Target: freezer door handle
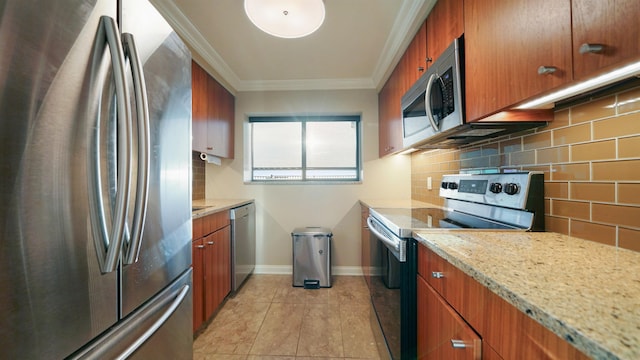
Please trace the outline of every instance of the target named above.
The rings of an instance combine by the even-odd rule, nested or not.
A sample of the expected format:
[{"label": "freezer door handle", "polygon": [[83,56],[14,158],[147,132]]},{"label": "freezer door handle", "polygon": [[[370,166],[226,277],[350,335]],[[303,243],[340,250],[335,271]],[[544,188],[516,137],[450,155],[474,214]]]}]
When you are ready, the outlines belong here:
[{"label": "freezer door handle", "polygon": [[116,359],[126,359],[149,339],[169,318],[176,310],[180,305],[187,295],[189,291],[190,287],[189,285],[184,285],[175,298],[168,309],[162,314],[162,316],[155,321],[152,326],[147,329],[142,336],[137,339],[121,354]]},{"label": "freezer door handle", "polygon": [[136,109],[137,129],[138,160],[136,194],[133,216],[129,241],[125,242],[124,247],[124,254],[123,258],[124,264],[132,264],[137,261],[142,241],[147,209],[149,188],[150,156],[150,127],[149,106],[142,64],[138,54],[133,35],[129,33],[123,33],[122,38],[125,57],[130,60],[134,91]]},{"label": "freezer door handle", "polygon": [[[90,180],[90,216],[92,224],[93,236],[99,264],[102,273],[112,272],[116,270],[124,237],[131,178],[130,160],[131,140],[131,114],[128,91],[126,85],[124,52],[121,46],[120,36],[115,20],[107,16],[101,16],[93,52],[93,58],[99,62],[105,52],[105,39],[110,52],[117,107],[117,128],[113,131],[107,131],[108,135],[107,144],[112,144],[117,149],[113,155],[113,165],[111,159],[107,159],[107,168],[108,176],[114,174],[116,183],[109,183],[108,196],[103,191],[101,164],[102,158],[100,140],[101,119],[97,120],[96,130],[92,139],[94,145],[89,147],[90,154],[88,164]],[[109,202],[112,206],[107,205],[107,211],[112,211],[110,230],[107,224],[103,195],[115,199],[114,203]],[[95,63],[94,69],[100,68]]]}]

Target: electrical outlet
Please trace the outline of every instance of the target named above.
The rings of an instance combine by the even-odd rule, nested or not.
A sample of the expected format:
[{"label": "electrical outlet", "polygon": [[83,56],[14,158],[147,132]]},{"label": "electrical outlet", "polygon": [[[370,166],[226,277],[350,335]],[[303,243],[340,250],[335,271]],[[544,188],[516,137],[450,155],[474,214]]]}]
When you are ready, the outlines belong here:
[{"label": "electrical outlet", "polygon": [[432,177],[428,177],[427,180],[427,190],[432,190]]}]

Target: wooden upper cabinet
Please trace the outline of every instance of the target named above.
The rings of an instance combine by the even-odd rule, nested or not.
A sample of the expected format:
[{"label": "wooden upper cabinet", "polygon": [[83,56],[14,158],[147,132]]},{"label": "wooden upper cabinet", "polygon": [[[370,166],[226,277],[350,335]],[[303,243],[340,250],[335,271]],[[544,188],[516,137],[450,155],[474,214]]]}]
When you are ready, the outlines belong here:
[{"label": "wooden upper cabinet", "polygon": [[235,97],[228,91],[195,62],[192,62],[192,147],[194,151],[202,152],[224,158],[234,158]]},{"label": "wooden upper cabinet", "polygon": [[402,150],[402,117],[400,100],[403,94],[401,84],[400,70],[397,66],[396,68],[378,95],[379,119],[379,158]]},{"label": "wooden upper cabinet", "polygon": [[572,79],[571,28],[571,4],[569,0],[485,0],[483,1],[465,1],[464,6],[466,113],[468,122],[475,121],[509,107],[526,99],[565,84]]},{"label": "wooden upper cabinet", "polygon": [[402,121],[401,98],[405,93],[426,70],[426,25],[423,23],[384,86],[378,95],[379,107],[379,157],[399,152],[403,148],[402,141]]},{"label": "wooden upper cabinet", "polygon": [[409,45],[402,58],[401,63],[402,82],[401,86],[402,90],[402,95],[422,76],[427,68],[428,64],[426,60],[427,56],[427,26],[425,21],[417,32]]},{"label": "wooden upper cabinet", "polygon": [[[589,76],[616,65],[637,60],[640,56],[640,26],[638,26],[638,17],[640,13],[640,0],[618,0],[614,1],[592,0],[572,0],[573,51],[574,67],[574,78],[578,80]],[[600,51],[596,46],[601,46]]]},{"label": "wooden upper cabinet", "polygon": [[427,60],[431,63],[436,60],[451,43],[455,39],[460,37],[464,33],[463,0],[439,0],[434,6],[429,15],[426,22],[426,26]]},{"label": "wooden upper cabinet", "polygon": [[208,106],[208,99],[206,95],[208,93],[208,89],[207,85],[209,76],[199,65],[192,61],[192,149],[199,152],[206,152],[207,144]]}]

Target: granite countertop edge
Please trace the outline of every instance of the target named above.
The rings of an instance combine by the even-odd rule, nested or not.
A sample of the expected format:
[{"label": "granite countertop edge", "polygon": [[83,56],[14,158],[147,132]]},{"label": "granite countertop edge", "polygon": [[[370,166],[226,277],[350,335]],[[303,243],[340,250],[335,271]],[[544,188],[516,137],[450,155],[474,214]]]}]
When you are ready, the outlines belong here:
[{"label": "granite countertop edge", "polygon": [[[562,318],[552,313],[552,306],[545,306],[545,304],[536,304],[528,298],[526,292],[515,291],[489,274],[490,270],[470,265],[464,256],[449,248],[426,238],[433,234],[450,235],[462,234],[467,239],[484,234],[486,235],[492,231],[460,230],[438,230],[434,231],[420,231],[413,233],[416,240],[477,281],[494,293],[566,341],[570,343],[589,357],[600,359],[631,359],[637,354],[640,344],[631,344],[630,349],[625,349],[622,343],[614,350],[604,344],[604,339],[595,339],[585,334],[577,327],[570,324]],[[616,249],[610,246],[598,244],[556,233],[545,233],[519,232],[532,239],[549,239],[570,240],[578,243],[584,241],[604,250],[617,251],[628,251],[623,249]],[[482,243],[481,239],[477,242],[473,242],[475,246]]]},{"label": "granite countertop edge", "polygon": [[192,219],[195,219],[219,212],[232,209],[241,206],[254,202],[254,199],[200,199],[198,200],[192,200]]}]

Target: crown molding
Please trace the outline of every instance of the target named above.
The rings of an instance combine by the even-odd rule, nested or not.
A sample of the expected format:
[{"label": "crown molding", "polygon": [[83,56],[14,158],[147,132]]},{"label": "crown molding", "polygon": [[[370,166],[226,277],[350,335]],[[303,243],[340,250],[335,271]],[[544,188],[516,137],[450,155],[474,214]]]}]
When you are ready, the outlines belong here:
[{"label": "crown molding", "polygon": [[376,66],[372,75],[372,81],[375,85],[378,91],[384,84],[396,65],[399,61],[404,51],[411,41],[413,36],[422,24],[424,20],[435,4],[437,0],[418,0],[414,1],[403,1],[402,5],[395,19],[392,29],[379,58]]},{"label": "crown molding", "polygon": [[232,87],[231,92],[235,93],[239,91],[280,91],[329,90],[380,89],[401,57],[402,53],[434,4],[436,0],[404,0],[396,18],[392,30],[385,44],[371,78],[333,79],[279,80],[255,81],[241,80],[200,32],[171,0],[149,0],[157,9],[185,42],[205,61],[215,70],[222,79]]},{"label": "crown molding", "polygon": [[233,89],[228,89],[233,92],[240,87],[241,80],[234,72],[200,32],[189,20],[179,8],[170,0],[149,0],[165,18],[179,36],[211,66]]},{"label": "crown molding", "polygon": [[293,90],[297,91],[312,90],[344,90],[367,89],[375,89],[375,84],[368,78],[352,79],[315,79],[293,80],[276,80],[254,81],[241,81],[237,91],[289,91]]}]

